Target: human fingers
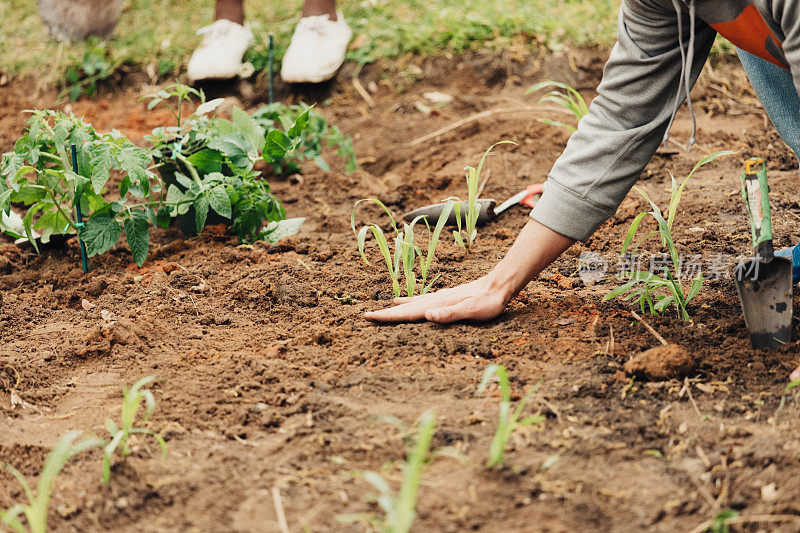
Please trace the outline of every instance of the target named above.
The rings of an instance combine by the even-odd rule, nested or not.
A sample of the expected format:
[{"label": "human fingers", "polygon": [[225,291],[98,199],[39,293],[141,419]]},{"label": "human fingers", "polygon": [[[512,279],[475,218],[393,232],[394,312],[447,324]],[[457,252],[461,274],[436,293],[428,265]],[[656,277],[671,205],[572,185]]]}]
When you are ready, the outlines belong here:
[{"label": "human fingers", "polygon": [[793,371],[790,376],[790,381],[795,381],[800,380],[800,367],[799,367]]},{"label": "human fingers", "polygon": [[414,302],[425,302],[429,304],[442,306],[451,305],[460,301],[471,294],[472,283],[460,285],[456,287],[443,289],[430,293],[409,297],[397,297],[393,299],[393,303],[398,304],[402,304]]},{"label": "human fingers", "polygon": [[432,306],[424,301],[415,301],[402,304],[376,311],[365,312],[364,317],[368,320],[376,322],[411,322],[421,320],[425,318],[425,311]]},{"label": "human fingers", "polygon": [[480,299],[472,297],[464,299],[452,305],[428,309],[425,313],[425,318],[430,321],[438,323],[446,324],[464,320],[485,320],[493,318],[502,312],[502,306],[498,306],[495,302],[490,301],[486,298]]}]

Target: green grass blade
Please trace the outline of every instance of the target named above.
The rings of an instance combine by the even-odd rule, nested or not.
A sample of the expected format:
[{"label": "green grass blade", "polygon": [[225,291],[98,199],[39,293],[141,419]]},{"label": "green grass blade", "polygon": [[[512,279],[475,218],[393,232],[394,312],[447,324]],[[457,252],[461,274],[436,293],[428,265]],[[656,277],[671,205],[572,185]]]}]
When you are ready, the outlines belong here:
[{"label": "green grass blade", "polygon": [[538,118],[537,121],[547,125],[558,127],[562,127],[567,129],[573,133],[576,131],[576,128],[568,124],[561,122],[549,119]]},{"label": "green grass blade", "polygon": [[639,213],[631,224],[622,245],[621,252],[619,253],[624,254],[635,236],[639,226],[644,218],[649,214],[643,211],[643,213]]},{"label": "green grass blade", "polygon": [[405,533],[409,531],[416,516],[416,506],[418,491],[421,481],[422,475],[428,456],[436,425],[436,416],[434,412],[429,410],[424,413],[420,420],[414,445],[408,456],[404,470],[404,474],[397,500],[398,522],[394,531]]},{"label": "green grass blade", "polygon": [[694,167],[687,177],[687,179],[693,175],[698,169],[706,164],[726,155],[732,155],[738,153],[739,151],[722,150],[709,155],[701,159]]},{"label": "green grass blade", "polygon": [[438,219],[434,230],[429,239],[427,254],[424,260],[423,275],[426,277],[436,252],[441,233],[454,207],[454,201],[448,201]]}]

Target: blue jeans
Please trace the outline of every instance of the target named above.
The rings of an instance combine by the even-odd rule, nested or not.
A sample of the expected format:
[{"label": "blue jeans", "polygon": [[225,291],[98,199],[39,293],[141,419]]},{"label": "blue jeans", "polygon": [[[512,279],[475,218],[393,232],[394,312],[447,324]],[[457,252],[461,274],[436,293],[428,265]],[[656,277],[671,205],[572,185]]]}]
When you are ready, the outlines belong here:
[{"label": "blue jeans", "polygon": [[796,156],[800,155],[800,99],[795,88],[791,72],[742,50],[737,49],[740,60],[755,92],[776,129],[783,140],[794,152]]}]

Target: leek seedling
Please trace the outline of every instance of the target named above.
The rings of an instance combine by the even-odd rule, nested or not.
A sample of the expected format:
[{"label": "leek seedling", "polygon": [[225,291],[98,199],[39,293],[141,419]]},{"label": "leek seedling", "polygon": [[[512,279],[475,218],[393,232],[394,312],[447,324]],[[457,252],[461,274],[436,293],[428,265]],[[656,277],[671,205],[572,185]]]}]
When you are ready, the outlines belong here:
[{"label": "leek seedling", "polygon": [[[588,113],[588,105],[578,91],[566,84],[560,82],[550,81],[544,81],[531,86],[524,94],[530,94],[552,86],[562,89],[565,92],[561,92],[554,90],[549,92],[539,100],[539,103],[548,102],[552,102],[561,107],[574,116],[578,122]],[[544,124],[565,128],[572,132],[576,131],[575,127],[565,123],[548,119],[537,119]]]},{"label": "leek seedling", "polygon": [[[0,511],[0,524],[7,526],[17,533],[45,533],[47,529],[47,520],[51,497],[56,479],[67,462],[76,456],[93,447],[101,447],[104,443],[102,439],[91,437],[74,444],[82,432],[73,430],[68,432],[61,438],[48,456],[39,477],[38,486],[35,495],[21,473],[11,465],[6,465],[6,469],[15,477],[22,487],[28,500],[28,504],[16,504],[6,511]],[[27,523],[27,529],[20,518],[23,514]]]},{"label": "leek seedling", "polygon": [[[438,276],[428,283],[428,277],[441,232],[453,208],[453,202],[448,202],[440,215],[433,232],[430,231],[430,226],[425,216],[419,216],[410,223],[403,222],[402,230],[397,224],[393,215],[383,203],[376,199],[363,199],[356,202],[351,215],[351,226],[356,237],[358,250],[362,258],[367,265],[371,264],[365,253],[367,235],[371,232],[377,244],[386,265],[392,285],[392,290],[395,297],[400,296],[401,289],[400,282],[401,269],[404,276],[407,296],[413,296],[418,285],[420,288],[420,294],[425,294],[437,280]],[[389,217],[394,236],[391,240],[394,249],[390,249],[389,240],[381,227],[374,222],[356,230],[355,215],[357,207],[361,202],[370,202],[380,206]],[[415,245],[414,228],[420,220],[424,221],[429,233],[428,249],[425,254]],[[415,266],[417,257],[419,257],[420,280],[418,284]]]},{"label": "leek seedling", "polygon": [[[402,468],[402,479],[399,491],[395,493],[389,484],[379,473],[372,471],[362,472],[363,478],[370,483],[378,493],[374,498],[385,514],[382,521],[371,515],[342,515],[336,518],[342,522],[364,521],[386,533],[408,533],[416,517],[416,502],[424,471],[431,459],[437,455],[446,455],[463,461],[463,456],[451,448],[439,448],[432,452],[430,448],[436,425],[436,414],[430,410],[424,413],[418,422],[416,438],[407,435],[404,439],[408,445],[407,459]],[[403,422],[392,416],[383,416],[383,420],[393,423],[403,430]]]},{"label": "leek seedling", "polygon": [[480,211],[477,200],[480,177],[485,161],[493,148],[501,144],[516,144],[514,141],[504,140],[494,144],[485,151],[479,163],[477,168],[469,166],[465,167],[468,193],[467,208],[467,212],[464,221],[464,236],[462,236],[462,227],[461,202],[456,202],[454,207],[455,211],[458,229],[453,232],[456,243],[463,248],[469,251],[477,236],[477,232],[476,227]]},{"label": "leek seedling", "polygon": [[[420,294],[426,294],[442,274],[438,274],[429,283],[427,282],[430,269],[437,248],[441,233],[448,219],[456,204],[452,201],[448,201],[440,215],[432,233],[427,217],[421,216],[413,220],[405,229],[404,233],[408,238],[410,235],[410,242],[406,238],[406,246],[414,250],[419,257],[420,283]],[[416,223],[420,218],[425,224],[429,234],[429,238],[427,252],[423,254],[419,248],[413,246],[413,230]]]},{"label": "leek seedling", "polygon": [[511,412],[511,399],[510,384],[506,368],[502,365],[491,364],[485,370],[477,392],[482,394],[493,377],[497,377],[501,396],[499,406],[498,421],[494,436],[490,445],[487,466],[492,467],[501,465],[507,444],[514,431],[519,427],[533,425],[540,423],[545,419],[545,415],[535,415],[526,417],[521,420],[519,418],[531,396],[540,387],[538,382],[518,403],[516,408]]},{"label": "leek seedling", "polygon": [[[643,190],[637,188],[638,192],[651,204],[652,211],[637,214],[631,225],[622,244],[621,254],[625,254],[629,249],[636,250],[647,238],[659,234],[662,245],[669,254],[671,266],[663,265],[665,278],[648,271],[633,271],[631,280],[610,292],[604,297],[604,301],[617,297],[627,300],[636,300],[642,312],[648,311],[652,314],[659,314],[673,304],[682,320],[689,322],[690,318],[686,306],[700,291],[703,281],[702,271],[691,280],[687,291],[684,290],[684,281],[681,276],[679,257],[671,232],[680,200],[687,182],[700,167],[723,156],[735,153],[731,151],[720,151],[701,159],[679,186],[670,172],[672,183],[670,202],[666,214],[662,212]],[[649,215],[658,223],[658,229],[652,231],[631,248],[631,244],[643,219]]]},{"label": "leek seedling", "polygon": [[110,478],[111,460],[117,449],[121,449],[123,459],[132,453],[127,444],[132,434],[146,434],[151,436],[157,441],[161,448],[163,456],[167,457],[167,448],[164,439],[157,433],[149,429],[133,427],[142,401],[146,404],[145,413],[142,421],[146,422],[151,417],[155,407],[155,399],[151,391],[141,388],[157,379],[153,375],[138,380],[130,389],[123,392],[123,401],[121,411],[119,428],[109,417],[104,423],[112,438],[108,443],[104,443],[103,476],[104,483],[108,483]]}]

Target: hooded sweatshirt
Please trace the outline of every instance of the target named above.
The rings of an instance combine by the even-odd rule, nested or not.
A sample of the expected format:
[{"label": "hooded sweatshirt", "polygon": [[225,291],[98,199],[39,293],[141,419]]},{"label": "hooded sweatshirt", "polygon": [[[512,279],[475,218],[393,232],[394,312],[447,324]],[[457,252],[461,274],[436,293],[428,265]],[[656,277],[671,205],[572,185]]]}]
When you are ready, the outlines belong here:
[{"label": "hooded sweatshirt", "polygon": [[585,240],[613,215],[665,137],[676,110],[697,80],[718,32],[740,48],[782,67],[791,69],[796,90],[800,93],[800,3],[796,0],[659,0],[622,0],[619,16],[617,41],[604,68],[603,77],[588,113],[581,121],[548,176],[546,190],[530,214],[532,218],[558,233],[576,240]]}]

